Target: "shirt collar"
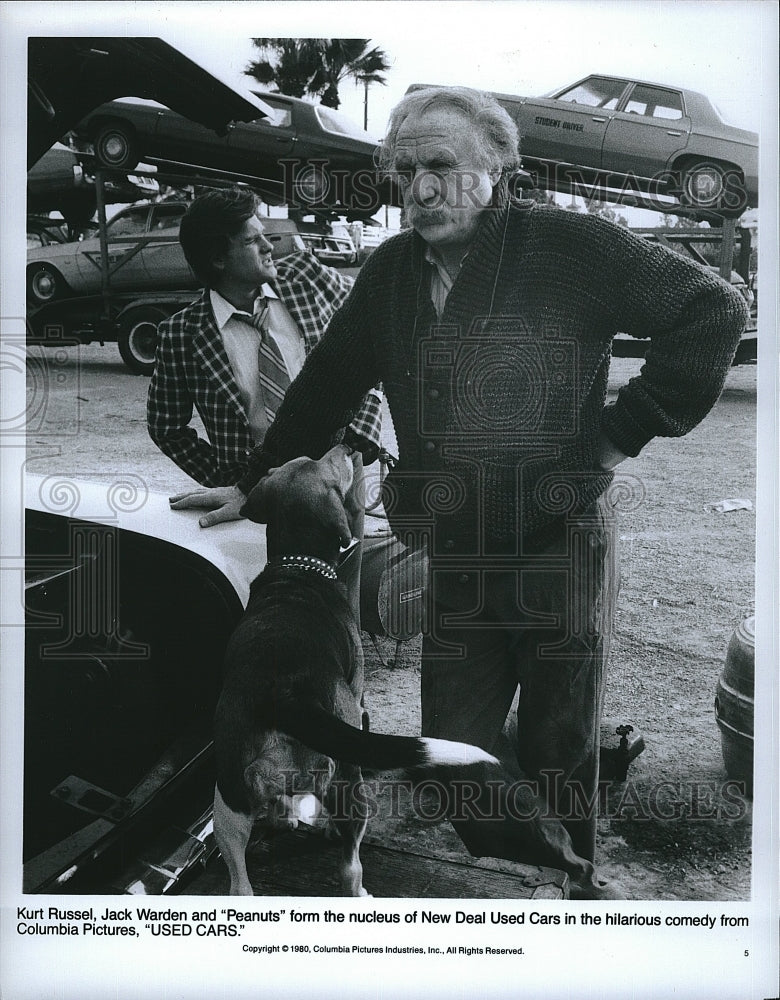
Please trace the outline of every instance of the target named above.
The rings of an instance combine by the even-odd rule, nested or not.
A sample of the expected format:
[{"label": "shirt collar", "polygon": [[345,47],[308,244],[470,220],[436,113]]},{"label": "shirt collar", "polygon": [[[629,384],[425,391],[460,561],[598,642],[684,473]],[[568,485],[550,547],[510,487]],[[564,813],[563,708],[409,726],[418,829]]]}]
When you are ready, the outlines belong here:
[{"label": "shirt collar", "polygon": [[[234,314],[242,311],[237,309],[217,291],[212,288],[209,292],[211,304],[214,314],[216,323],[218,328],[221,332],[226,324]],[[271,299],[278,299],[278,296],[269,284],[264,284],[261,289],[261,295]]]},{"label": "shirt collar", "polygon": [[[425,243],[424,259],[435,267],[443,283],[448,290],[453,286],[454,279],[450,274],[437,251],[431,245]],[[459,264],[460,269],[471,251],[469,249],[462,257]]]}]

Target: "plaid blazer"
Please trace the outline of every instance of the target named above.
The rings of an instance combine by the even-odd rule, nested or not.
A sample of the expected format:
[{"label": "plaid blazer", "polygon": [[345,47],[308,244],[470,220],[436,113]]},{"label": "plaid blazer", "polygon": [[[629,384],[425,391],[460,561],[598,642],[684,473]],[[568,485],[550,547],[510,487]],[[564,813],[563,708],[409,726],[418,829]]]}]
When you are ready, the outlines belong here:
[{"label": "plaid blazer", "polygon": [[[147,423],[150,437],[167,456],[196,481],[205,486],[234,485],[246,471],[247,457],[254,446],[248,421],[210,303],[209,292],[206,288],[197,300],[159,325],[156,363],[149,387],[147,406]],[[329,322],[350,291],[354,280],[320,263],[313,255],[301,252],[277,261],[278,278],[273,287],[297,324],[303,338],[307,355],[320,340]],[[357,433],[378,445],[381,426],[381,396],[379,390],[371,390],[351,426]],[[205,441],[190,424],[195,407],[209,437]]]}]

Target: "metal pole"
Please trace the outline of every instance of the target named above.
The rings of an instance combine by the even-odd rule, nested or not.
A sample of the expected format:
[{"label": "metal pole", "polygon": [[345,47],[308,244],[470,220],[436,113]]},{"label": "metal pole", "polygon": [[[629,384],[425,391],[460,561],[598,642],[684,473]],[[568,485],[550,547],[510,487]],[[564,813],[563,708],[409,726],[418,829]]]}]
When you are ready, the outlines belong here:
[{"label": "metal pole", "polygon": [[364,78],[364,130],[367,131],[368,129],[368,80]]},{"label": "metal pole", "polygon": [[730,218],[723,221],[722,232],[721,255],[719,267],[719,275],[727,281],[730,281],[733,268],[733,259],[735,243],[736,219]]},{"label": "metal pole", "polygon": [[95,173],[95,186],[100,252],[101,293],[103,306],[103,318],[108,320],[110,313],[109,264],[106,225],[106,219],[103,170],[97,169]]},{"label": "metal pole", "polygon": [[738,262],[736,268],[746,283],[750,284],[750,263],[752,244],[752,231],[748,228],[742,228],[740,232],[741,237],[740,240]]}]

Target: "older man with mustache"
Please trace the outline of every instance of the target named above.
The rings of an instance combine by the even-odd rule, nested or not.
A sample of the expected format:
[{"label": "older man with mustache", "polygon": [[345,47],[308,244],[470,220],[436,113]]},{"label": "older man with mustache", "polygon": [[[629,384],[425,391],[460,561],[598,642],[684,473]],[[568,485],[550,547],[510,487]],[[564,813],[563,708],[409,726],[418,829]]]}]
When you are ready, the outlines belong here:
[{"label": "older man with mustache", "polygon": [[[614,518],[609,489],[615,466],[657,436],[682,436],[703,418],[719,396],[747,317],[743,301],[726,283],[691,262],[600,219],[513,199],[507,182],[518,163],[518,136],[512,120],[490,96],[462,88],[432,88],[407,95],[392,114],[382,156],[401,186],[409,229],[382,245],[365,264],[350,295],[291,388],[274,424],[236,488],[180,500],[175,506],[203,506],[203,526],[236,516],[245,495],[270,466],[300,454],[321,455],[375,381],[383,380],[399,443],[400,461],[387,482],[385,502],[391,524],[404,540],[428,546],[431,572],[429,618],[422,659],[422,728],[425,735],[477,743],[502,758],[502,770],[449,786],[450,818],[470,852],[554,866],[569,874],[572,898],[616,898],[622,892],[594,869],[598,779],[599,725],[617,582]],[[643,370],[605,404],[612,337],[620,331],[652,339]],[[515,736],[504,728],[519,689]],[[336,371],[344,373],[338,393],[331,391]]]}]

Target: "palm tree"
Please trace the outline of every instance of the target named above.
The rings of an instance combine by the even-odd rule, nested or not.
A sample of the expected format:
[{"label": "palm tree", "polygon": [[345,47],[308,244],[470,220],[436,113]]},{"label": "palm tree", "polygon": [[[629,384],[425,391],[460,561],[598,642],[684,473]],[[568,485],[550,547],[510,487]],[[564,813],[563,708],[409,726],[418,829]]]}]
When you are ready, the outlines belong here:
[{"label": "palm tree", "polygon": [[317,39],[253,38],[252,42],[260,50],[261,58],[250,63],[245,72],[264,86],[274,85],[283,93],[296,97],[319,96],[323,105],[333,108],[341,106],[338,91],[339,84],[350,78],[364,83],[366,89],[370,83],[386,84],[385,72],[391,67],[387,55],[380,47],[370,47],[370,39]]},{"label": "palm tree", "polygon": [[386,73],[391,67],[386,53],[378,47],[369,48],[370,39],[316,39],[321,56],[321,68],[313,83],[316,93],[321,94],[321,103],[328,107],[338,108],[340,104],[338,89],[339,84],[348,78],[363,83],[366,87],[372,83],[386,84]]},{"label": "palm tree", "polygon": [[275,88],[289,96],[301,98],[307,93],[311,93],[310,86],[313,79],[320,67],[319,54],[308,39],[279,38],[255,39],[251,41],[260,51],[262,58],[249,63],[244,73],[252,77],[265,88]]}]

